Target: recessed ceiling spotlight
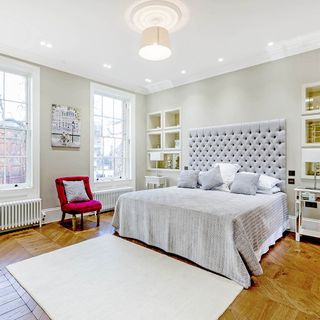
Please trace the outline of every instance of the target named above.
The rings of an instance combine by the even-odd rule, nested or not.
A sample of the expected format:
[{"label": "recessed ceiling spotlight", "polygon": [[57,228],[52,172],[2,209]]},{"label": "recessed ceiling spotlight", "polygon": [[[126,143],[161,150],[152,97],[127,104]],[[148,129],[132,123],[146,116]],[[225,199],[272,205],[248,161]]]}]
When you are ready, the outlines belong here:
[{"label": "recessed ceiling spotlight", "polygon": [[109,64],[105,64],[107,63],[103,64],[103,67],[109,69],[110,69],[113,67]]},{"label": "recessed ceiling spotlight", "polygon": [[181,74],[184,74],[182,75],[186,74],[186,70],[181,70]]},{"label": "recessed ceiling spotlight", "polygon": [[273,43],[272,41],[267,44],[270,48],[271,47],[274,45],[274,41]]},{"label": "recessed ceiling spotlight", "polygon": [[224,58],[220,58],[219,57],[218,62],[223,62],[224,60]]},{"label": "recessed ceiling spotlight", "polygon": [[40,41],[40,45],[44,47],[51,48],[52,48],[52,44],[48,42],[44,41]]},{"label": "recessed ceiling spotlight", "polygon": [[151,83],[153,81],[151,79],[147,78],[145,80],[146,83]]}]

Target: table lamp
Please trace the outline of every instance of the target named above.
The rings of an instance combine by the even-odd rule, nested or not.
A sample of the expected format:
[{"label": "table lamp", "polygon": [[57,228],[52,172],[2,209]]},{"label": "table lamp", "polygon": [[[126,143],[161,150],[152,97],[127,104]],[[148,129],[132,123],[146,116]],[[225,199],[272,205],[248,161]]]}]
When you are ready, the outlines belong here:
[{"label": "table lamp", "polygon": [[163,161],[164,159],[164,154],[161,152],[150,152],[150,160],[152,161],[156,161],[156,170],[157,168],[156,174],[158,177],[158,161]]},{"label": "table lamp", "polygon": [[305,163],[309,162],[313,163],[314,179],[314,189],[317,189],[317,180],[316,182],[317,174],[317,165],[320,161],[320,148],[303,148],[302,151],[302,159],[303,163]]}]

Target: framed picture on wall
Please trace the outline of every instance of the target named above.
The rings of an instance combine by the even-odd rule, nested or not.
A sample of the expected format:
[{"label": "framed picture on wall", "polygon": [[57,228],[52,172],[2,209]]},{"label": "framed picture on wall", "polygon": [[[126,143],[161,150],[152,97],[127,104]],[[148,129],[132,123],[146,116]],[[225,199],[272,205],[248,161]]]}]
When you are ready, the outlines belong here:
[{"label": "framed picture on wall", "polygon": [[61,147],[76,148],[80,148],[80,114],[77,108],[53,104],[51,114],[52,114],[51,133],[51,143],[52,147]]}]

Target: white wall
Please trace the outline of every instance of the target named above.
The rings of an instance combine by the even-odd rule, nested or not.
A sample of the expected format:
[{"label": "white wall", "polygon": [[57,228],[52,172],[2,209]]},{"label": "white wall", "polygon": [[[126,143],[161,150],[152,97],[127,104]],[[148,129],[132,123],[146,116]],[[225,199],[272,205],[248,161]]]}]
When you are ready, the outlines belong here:
[{"label": "white wall", "polygon": [[[60,176],[81,175],[90,175],[90,81],[91,80],[43,66],[40,66],[40,196],[43,201],[42,205],[44,209],[58,207],[59,203],[57,196],[54,179]],[[80,109],[81,129],[81,145],[80,149],[51,148],[51,104],[58,104],[76,107]],[[135,114],[136,130],[136,135],[138,150],[145,150],[145,133],[146,127],[145,122],[146,104],[146,99],[144,95],[136,94],[136,110]],[[138,151],[135,158],[136,168],[136,186],[139,190],[144,187],[144,177],[146,161],[144,152]]]},{"label": "white wall", "polygon": [[[287,169],[296,170],[296,185],[288,185],[289,204],[290,212],[294,212],[293,208],[294,198],[293,188],[302,183],[300,179],[300,173],[301,118],[302,84],[320,80],[320,50],[314,51],[290,57],[277,61],[260,65],[186,85],[147,96],[147,113],[175,107],[182,107],[182,167],[188,163],[188,129],[199,127],[283,118],[287,119]],[[170,173],[170,184],[176,184],[176,174]]]}]

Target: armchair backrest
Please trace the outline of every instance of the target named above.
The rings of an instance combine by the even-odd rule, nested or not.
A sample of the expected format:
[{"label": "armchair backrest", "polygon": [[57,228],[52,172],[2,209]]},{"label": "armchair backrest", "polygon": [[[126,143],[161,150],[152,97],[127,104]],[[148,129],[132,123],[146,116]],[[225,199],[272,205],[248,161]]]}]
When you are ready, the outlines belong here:
[{"label": "armchair backrest", "polygon": [[72,177],[62,177],[58,178],[55,180],[58,197],[60,202],[61,208],[66,204],[68,203],[63,182],[64,181],[83,181],[84,183],[85,189],[88,196],[91,201],[93,198],[93,196],[91,190],[89,181],[89,177],[85,176],[74,176]]}]

